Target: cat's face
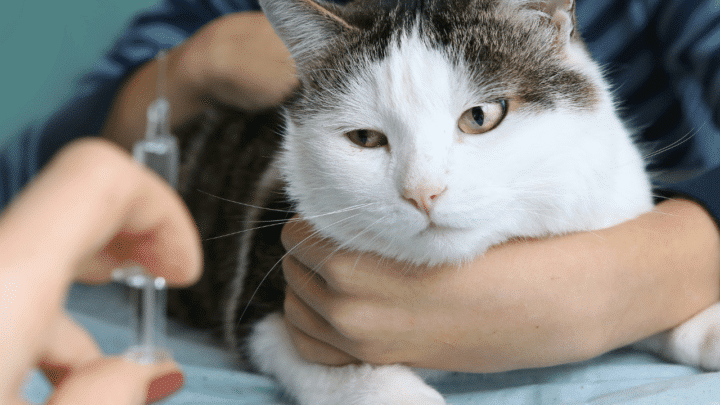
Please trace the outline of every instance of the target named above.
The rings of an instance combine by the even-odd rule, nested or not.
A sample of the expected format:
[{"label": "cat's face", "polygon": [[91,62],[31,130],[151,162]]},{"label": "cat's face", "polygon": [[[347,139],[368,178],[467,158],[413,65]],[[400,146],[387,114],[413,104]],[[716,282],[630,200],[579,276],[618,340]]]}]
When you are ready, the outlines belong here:
[{"label": "cat's face", "polygon": [[[392,9],[381,16],[366,17],[359,5],[344,11],[343,17],[329,16],[314,28],[329,31],[323,24],[337,23],[323,53],[305,60],[296,49],[303,85],[297,98],[287,105],[288,121],[281,165],[290,195],[298,204],[298,211],[322,233],[353,249],[368,250],[420,264],[464,260],[484,251],[489,246],[515,236],[536,236],[606,226],[631,217],[646,208],[647,199],[626,194],[629,189],[639,189],[638,196],[648,193],[640,158],[613,111],[612,104],[597,69],[588,58],[581,44],[568,27],[572,9],[544,11],[517,8],[519,1],[457,1],[458,11],[430,2],[422,10]],[[312,7],[313,3],[286,1]],[[624,170],[631,175],[615,175]]]}]

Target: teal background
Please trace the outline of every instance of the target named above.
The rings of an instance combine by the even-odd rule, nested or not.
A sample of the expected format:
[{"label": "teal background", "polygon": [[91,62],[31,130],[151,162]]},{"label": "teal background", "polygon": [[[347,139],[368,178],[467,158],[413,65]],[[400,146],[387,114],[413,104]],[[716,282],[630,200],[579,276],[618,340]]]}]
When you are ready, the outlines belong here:
[{"label": "teal background", "polygon": [[71,95],[74,84],[81,75],[91,69],[95,61],[109,48],[135,13],[154,4],[157,0],[72,0],[68,1],[46,0],[26,1],[6,0],[0,8],[0,144],[16,134],[26,125],[34,120],[41,121]]}]

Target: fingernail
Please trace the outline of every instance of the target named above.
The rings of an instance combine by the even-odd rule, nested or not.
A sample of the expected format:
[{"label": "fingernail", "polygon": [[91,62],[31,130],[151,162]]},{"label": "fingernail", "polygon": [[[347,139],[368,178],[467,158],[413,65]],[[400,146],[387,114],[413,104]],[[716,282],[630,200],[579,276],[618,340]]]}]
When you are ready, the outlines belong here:
[{"label": "fingernail", "polygon": [[62,381],[69,373],[69,367],[65,366],[52,365],[46,362],[42,362],[38,365],[43,371],[48,379],[52,384],[54,386],[58,386]]},{"label": "fingernail", "polygon": [[165,398],[180,389],[184,383],[184,378],[182,373],[176,371],[162,376],[155,379],[150,383],[147,392],[146,403],[152,403]]}]

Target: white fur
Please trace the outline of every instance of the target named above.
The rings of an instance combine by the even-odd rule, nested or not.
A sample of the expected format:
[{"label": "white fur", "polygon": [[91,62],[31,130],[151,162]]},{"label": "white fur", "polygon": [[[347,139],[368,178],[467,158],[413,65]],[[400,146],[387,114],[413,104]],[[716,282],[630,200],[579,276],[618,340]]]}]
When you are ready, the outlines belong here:
[{"label": "white fur", "polygon": [[[652,209],[651,187],[642,159],[629,133],[615,113],[613,101],[601,73],[581,46],[571,43],[566,47],[566,63],[592,80],[599,91],[596,109],[581,112],[567,104],[542,112],[516,107],[496,129],[481,135],[466,135],[458,129],[458,118],[470,108],[494,99],[493,88],[475,88],[464,66],[451,63],[448,55],[427,45],[414,30],[391,47],[387,58],[356,75],[335,109],[300,121],[288,120],[280,167],[299,212],[324,236],[340,242],[344,248],[374,252],[408,262],[431,264],[467,261],[491,246],[516,236],[534,237],[610,227]],[[257,325],[249,341],[252,360],[263,372],[273,375],[303,405],[359,404],[415,405],[444,404],[442,397],[407,367],[362,365],[335,368],[306,363],[298,357],[280,316],[274,313]],[[708,331],[708,318],[720,318],[717,309],[672,335],[661,335],[645,343],[673,358],[713,369],[720,366],[719,328]],[[358,129],[372,129],[387,135],[388,148],[362,149],[348,140],[344,133]],[[404,197],[409,191],[437,195],[428,214]],[[713,363],[701,360],[706,353],[712,354]],[[694,344],[697,350],[677,350]],[[696,342],[704,339],[703,354]]]},{"label": "white fur", "polygon": [[283,320],[279,314],[272,314],[256,325],[249,341],[250,345],[251,360],[262,372],[276,376],[282,386],[302,404],[307,405],[444,405],[445,401],[439,393],[431,388],[409,368],[397,365],[375,367],[367,364],[338,367],[330,367],[306,362],[297,355]]},{"label": "white fur", "polygon": [[[302,0],[294,2],[272,1],[262,1],[262,8],[276,33],[282,37],[296,64],[301,67],[311,61],[317,54],[326,48],[331,38],[330,33],[339,26],[352,29],[342,21],[329,12],[320,4],[313,0]],[[311,14],[314,18],[306,18]]]},{"label": "white fur", "polygon": [[667,358],[675,361],[709,370],[720,370],[720,304],[716,304],[701,312],[679,326],[667,332],[658,334],[635,344],[636,348],[658,353]]},{"label": "white fur", "polygon": [[[403,46],[393,48],[390,57],[355,79],[351,95],[332,113],[301,123],[289,123],[282,164],[292,198],[299,202],[298,210],[307,217],[314,217],[356,204],[372,204],[364,208],[341,214],[317,217],[313,222],[326,236],[345,243],[349,248],[377,253],[416,263],[460,262],[481,253],[490,246],[514,236],[538,236],[607,227],[651,209],[650,189],[641,157],[615,113],[608,95],[596,111],[583,113],[561,108],[550,113],[511,112],[497,129],[482,135],[468,135],[460,132],[457,122],[463,112],[487,100],[482,89],[473,89],[461,66],[455,68],[441,51],[431,49],[415,35],[403,39]],[[424,185],[446,190],[436,201],[430,217],[402,197],[405,189],[420,187]],[[346,139],[344,132],[360,128],[377,129],[388,137],[389,149],[361,149]],[[439,226],[429,230],[430,219]]]}]

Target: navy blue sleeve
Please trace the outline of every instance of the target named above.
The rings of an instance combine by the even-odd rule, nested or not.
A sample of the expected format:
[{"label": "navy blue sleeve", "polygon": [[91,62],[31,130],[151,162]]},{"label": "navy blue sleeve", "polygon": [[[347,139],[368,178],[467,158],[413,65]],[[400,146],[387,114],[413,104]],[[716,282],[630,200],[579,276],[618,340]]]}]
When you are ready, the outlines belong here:
[{"label": "navy blue sleeve", "polygon": [[136,16],[130,25],[106,55],[98,63],[92,71],[80,80],[72,97],[44,123],[27,127],[0,150],[0,211],[61,147],[74,139],[99,134],[115,94],[125,78],[143,63],[153,58],[160,49],[169,48],[182,42],[201,27],[218,16],[237,11],[258,10],[259,6],[256,0],[166,0],[156,6]]},{"label": "navy blue sleeve", "polygon": [[699,176],[685,182],[674,184],[659,191],[666,197],[685,198],[697,202],[707,210],[714,220],[720,230],[720,167],[716,167]]},{"label": "navy blue sleeve", "polygon": [[720,7],[715,0],[664,1],[657,11],[657,36],[665,49],[662,62],[674,79],[673,84],[682,101],[685,119],[693,119],[695,151],[704,163],[704,174],[681,183],[661,186],[663,193],[677,197],[684,197],[697,202],[704,206],[720,228]]},{"label": "navy blue sleeve", "polygon": [[720,8],[716,0],[577,0],[578,23],[593,55],[606,69],[606,73],[621,104],[620,113],[637,132],[640,140],[649,152],[648,163],[650,172],[665,174],[666,182],[657,184],[659,193],[685,196],[703,204],[719,223],[718,209],[720,194],[714,185],[718,182],[717,171],[677,185],[667,184],[670,178],[686,178],[683,173],[704,173],[720,165]]}]

